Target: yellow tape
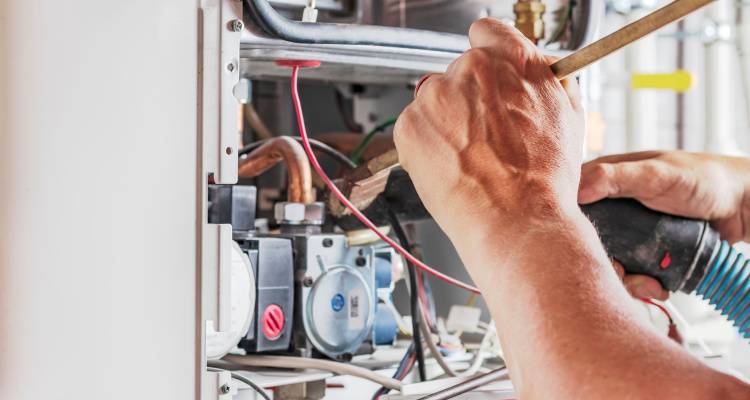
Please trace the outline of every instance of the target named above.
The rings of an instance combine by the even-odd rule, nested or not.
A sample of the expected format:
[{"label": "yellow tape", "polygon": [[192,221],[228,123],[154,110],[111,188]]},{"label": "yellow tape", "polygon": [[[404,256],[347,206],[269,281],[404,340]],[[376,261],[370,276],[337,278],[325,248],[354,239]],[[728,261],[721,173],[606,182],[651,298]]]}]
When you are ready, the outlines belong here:
[{"label": "yellow tape", "polygon": [[671,90],[677,92],[685,92],[691,89],[694,83],[694,77],[690,72],[683,70],[678,70],[672,73],[654,74],[643,74],[633,73],[631,79],[631,89],[654,89]]}]

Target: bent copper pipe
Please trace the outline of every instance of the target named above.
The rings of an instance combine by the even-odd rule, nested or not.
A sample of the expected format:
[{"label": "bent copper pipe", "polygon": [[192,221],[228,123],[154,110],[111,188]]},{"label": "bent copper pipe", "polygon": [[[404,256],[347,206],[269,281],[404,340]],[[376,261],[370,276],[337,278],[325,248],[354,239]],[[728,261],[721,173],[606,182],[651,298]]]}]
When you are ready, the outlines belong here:
[{"label": "bent copper pipe", "polygon": [[258,176],[282,161],[286,164],[288,172],[288,202],[311,203],[315,201],[312,182],[311,168],[304,149],[301,144],[289,137],[280,136],[269,140],[249,154],[239,167],[239,176],[250,178]]}]

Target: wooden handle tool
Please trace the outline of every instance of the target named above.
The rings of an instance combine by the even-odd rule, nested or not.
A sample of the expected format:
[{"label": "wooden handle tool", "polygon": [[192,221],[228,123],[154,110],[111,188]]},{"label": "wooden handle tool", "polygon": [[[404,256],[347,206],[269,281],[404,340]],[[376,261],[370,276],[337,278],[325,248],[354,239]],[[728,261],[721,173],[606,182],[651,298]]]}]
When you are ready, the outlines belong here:
[{"label": "wooden handle tool", "polygon": [[639,39],[715,1],[716,0],[676,0],[671,3],[603,38],[567,56],[551,65],[552,70],[557,78],[563,79],[593,63]]}]

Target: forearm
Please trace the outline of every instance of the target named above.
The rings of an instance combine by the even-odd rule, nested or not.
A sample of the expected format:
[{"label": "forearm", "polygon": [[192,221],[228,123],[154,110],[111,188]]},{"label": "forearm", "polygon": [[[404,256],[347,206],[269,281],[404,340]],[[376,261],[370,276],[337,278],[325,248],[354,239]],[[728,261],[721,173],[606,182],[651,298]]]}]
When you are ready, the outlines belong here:
[{"label": "forearm", "polygon": [[[564,217],[522,227],[482,227],[453,239],[461,256],[481,289],[495,319],[515,384],[524,399],[571,398],[585,399],[618,398],[709,398],[738,383],[704,366],[673,343],[654,332],[638,315],[612,268],[591,224],[579,213],[574,212]],[[503,237],[513,237],[512,245],[505,241]]]}]

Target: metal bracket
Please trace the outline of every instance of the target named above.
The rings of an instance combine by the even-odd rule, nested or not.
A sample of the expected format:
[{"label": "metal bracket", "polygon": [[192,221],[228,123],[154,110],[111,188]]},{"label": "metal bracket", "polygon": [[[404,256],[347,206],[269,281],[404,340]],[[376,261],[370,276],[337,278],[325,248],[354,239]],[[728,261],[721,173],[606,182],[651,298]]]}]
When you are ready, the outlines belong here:
[{"label": "metal bracket", "polygon": [[[239,52],[241,32],[245,28],[242,19],[242,2],[238,0],[201,0],[199,9],[198,60],[198,97],[199,127],[202,140],[200,181],[201,191],[199,219],[201,226],[200,248],[201,266],[201,318],[206,324],[204,331],[209,328],[217,332],[228,332],[231,328],[231,292],[232,227],[228,225],[214,225],[207,222],[207,201],[209,175],[217,184],[233,184],[237,182],[238,166],[238,139],[239,129],[238,118],[239,103],[234,94],[234,90],[239,81]],[[211,382],[207,382],[203,390],[212,390]],[[201,356],[205,364],[205,350]]]},{"label": "metal bracket", "polygon": [[217,184],[232,184],[237,182],[238,142],[239,127],[238,120],[238,102],[233,93],[235,85],[239,82],[240,66],[240,38],[244,25],[242,21],[242,3],[238,0],[202,0],[201,5],[201,30],[199,36],[200,59],[199,64],[200,96],[200,115],[203,134],[204,168],[208,173],[212,173]]},{"label": "metal bracket", "polygon": [[238,390],[236,386],[232,384],[232,379],[230,371],[206,371],[204,374],[204,382],[201,400],[231,400]]},{"label": "metal bracket", "polygon": [[206,224],[203,233],[203,244],[202,259],[203,263],[202,286],[202,299],[204,311],[204,320],[208,323],[212,320],[213,328],[218,332],[228,332],[231,328],[231,287],[232,229],[231,225],[223,224],[219,225],[213,224]]}]

